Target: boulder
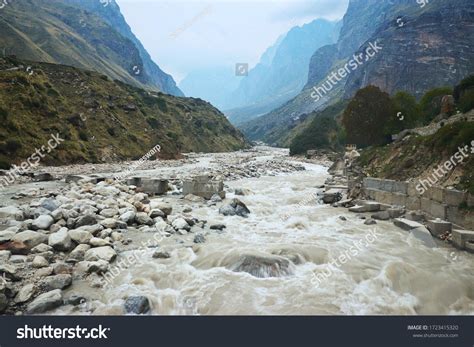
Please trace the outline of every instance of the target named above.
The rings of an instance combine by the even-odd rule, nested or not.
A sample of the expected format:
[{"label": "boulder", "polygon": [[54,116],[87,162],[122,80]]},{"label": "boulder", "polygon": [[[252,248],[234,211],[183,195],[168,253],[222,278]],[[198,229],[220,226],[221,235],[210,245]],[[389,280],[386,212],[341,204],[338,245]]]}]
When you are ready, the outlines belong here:
[{"label": "boulder", "polygon": [[437,220],[431,220],[427,221],[427,227],[429,231],[430,231],[432,235],[439,238],[442,235],[448,232],[452,232],[452,223],[448,222],[449,221],[444,221],[440,219],[435,219]]},{"label": "boulder", "polygon": [[62,305],[63,301],[62,294],[60,289],[57,289],[50,291],[40,295],[27,306],[27,314],[35,314],[44,313],[48,311],[56,308]]},{"label": "boulder", "polygon": [[135,220],[137,224],[142,225],[146,225],[151,226],[155,223],[154,222],[152,218],[147,215],[149,214],[142,212],[140,212],[136,214]]},{"label": "boulder", "polygon": [[15,297],[14,302],[18,304],[26,302],[30,300],[34,294],[35,292],[35,288],[34,284],[27,284],[20,289]]},{"label": "boulder", "polygon": [[206,242],[206,238],[201,234],[197,234],[194,238],[193,242],[197,244],[201,243],[205,243]]},{"label": "boulder", "polygon": [[110,263],[112,261],[116,258],[117,255],[115,251],[112,247],[108,246],[103,246],[105,247],[92,248],[85,252],[85,254],[84,259],[88,261],[93,261],[104,260]]},{"label": "boulder", "polygon": [[85,244],[89,243],[89,242],[93,236],[92,233],[85,229],[79,228],[80,229],[69,230],[68,233],[71,239],[77,243],[80,244]]},{"label": "boulder", "polygon": [[152,257],[156,259],[167,259],[171,257],[171,256],[168,252],[160,251],[156,251],[153,255]]},{"label": "boulder", "polygon": [[292,264],[288,259],[277,256],[270,256],[242,255],[235,264],[230,267],[231,270],[237,272],[245,272],[255,277],[261,278],[276,277],[287,276],[293,273]]},{"label": "boulder", "polygon": [[49,262],[42,256],[35,256],[34,260],[33,258],[32,266],[35,268],[41,268],[49,266]]},{"label": "boulder", "polygon": [[153,209],[158,209],[162,211],[166,216],[171,215],[172,211],[172,206],[168,203],[161,201],[157,200],[154,200],[150,201],[150,207],[153,211]]},{"label": "boulder", "polygon": [[371,215],[371,218],[377,220],[383,220],[383,221],[391,219],[390,214],[388,211],[381,211]]},{"label": "boulder", "polygon": [[91,246],[87,244],[80,244],[70,253],[68,258],[68,262],[78,262],[83,260],[87,251],[91,248]]},{"label": "boulder", "polygon": [[55,275],[46,277],[42,280],[41,284],[43,285],[45,289],[49,291],[57,289],[63,289],[71,285],[72,283],[72,276],[68,274],[58,274],[60,275]]},{"label": "boulder", "polygon": [[224,215],[225,216],[235,216],[235,215],[246,218],[250,212],[250,211],[244,203],[238,199],[235,198],[227,205],[222,206],[219,210],[219,213]]},{"label": "boulder", "polygon": [[49,237],[48,244],[56,250],[61,251],[67,251],[71,250],[74,246],[71,238],[69,235],[67,228],[61,228],[61,230],[56,233],[51,234]]},{"label": "boulder", "polygon": [[110,241],[100,238],[94,237],[90,239],[89,244],[93,247],[98,247],[109,246],[111,245]]},{"label": "boulder", "polygon": [[88,225],[95,225],[97,222],[97,217],[94,215],[89,214],[87,215],[86,215],[79,217],[75,223],[75,227],[77,228]]},{"label": "boulder", "polygon": [[33,230],[48,230],[50,226],[54,223],[54,219],[52,216],[48,215],[41,215],[32,222],[32,226],[31,224]]},{"label": "boulder", "polygon": [[149,299],[143,296],[130,296],[125,300],[124,307],[126,313],[129,314],[145,314],[149,312],[150,310],[150,304]]},{"label": "boulder", "polygon": [[120,215],[119,219],[123,222],[129,224],[127,225],[131,225],[135,222],[136,212],[132,211],[128,211]]},{"label": "boulder", "polygon": [[117,227],[118,223],[119,222],[115,219],[111,218],[107,218],[99,222],[101,223],[99,224],[108,229],[115,229]]},{"label": "boulder", "polygon": [[30,250],[34,247],[42,243],[47,243],[48,237],[48,236],[42,233],[29,230],[28,230],[18,233],[11,240],[14,244],[15,242],[23,244],[28,250]]},{"label": "boulder", "polygon": [[189,231],[191,228],[187,221],[183,218],[176,218],[172,223],[173,228],[174,228],[177,230],[184,230]]},{"label": "boulder", "polygon": [[59,206],[55,199],[49,198],[45,198],[47,199],[42,200],[41,204],[39,205],[43,208],[52,212],[53,211],[57,210],[59,207]]},{"label": "boulder", "polygon": [[112,208],[106,208],[108,209],[103,209],[100,213],[100,215],[106,218],[110,218],[114,217],[119,214],[119,213],[118,209]]}]

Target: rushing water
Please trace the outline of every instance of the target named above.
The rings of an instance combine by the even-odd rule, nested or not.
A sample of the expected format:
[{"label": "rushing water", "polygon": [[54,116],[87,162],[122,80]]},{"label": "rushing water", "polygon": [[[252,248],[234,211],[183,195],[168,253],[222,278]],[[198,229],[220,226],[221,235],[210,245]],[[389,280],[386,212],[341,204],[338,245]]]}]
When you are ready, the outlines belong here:
[{"label": "rushing water", "polygon": [[[445,246],[429,247],[406,232],[396,227],[390,222],[380,222],[373,226],[365,226],[359,216],[341,208],[335,208],[314,202],[304,205],[318,191],[317,186],[323,183],[328,176],[326,169],[320,166],[307,164],[307,171],[281,176],[242,180],[228,183],[231,188],[247,188],[253,193],[240,198],[252,212],[248,218],[220,216],[216,207],[188,205],[193,207],[192,215],[210,222],[226,224],[227,228],[222,234],[212,230],[206,234],[206,244],[192,245],[193,235],[171,237],[160,243],[160,249],[170,251],[171,259],[152,259],[153,249],[147,249],[140,258],[141,262],[121,272],[109,289],[91,289],[87,283],[75,283],[69,291],[93,299],[78,311],[69,306],[61,308],[57,313],[87,314],[88,310],[98,314],[122,314],[123,299],[130,295],[144,295],[150,299],[153,314],[165,315],[180,314],[220,315],[235,314],[263,315],[404,314],[474,314],[474,256]],[[267,255],[278,254],[293,260],[289,274],[280,277],[258,278],[244,272],[231,271],[241,255]],[[348,255],[345,264],[329,264],[343,253]],[[371,232],[374,236],[369,242],[361,243]],[[364,245],[354,250],[354,244]],[[281,218],[286,214],[290,215],[290,219]],[[345,216],[347,221],[340,220],[339,216]],[[141,237],[152,238],[151,233]],[[126,256],[127,251],[118,258]]]}]

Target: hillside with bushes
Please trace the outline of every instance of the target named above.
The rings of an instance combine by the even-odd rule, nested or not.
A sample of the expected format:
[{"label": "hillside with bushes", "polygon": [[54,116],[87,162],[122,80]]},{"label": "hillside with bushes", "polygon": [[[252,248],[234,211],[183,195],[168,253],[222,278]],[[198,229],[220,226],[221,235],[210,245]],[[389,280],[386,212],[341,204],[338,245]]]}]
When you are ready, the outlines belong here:
[{"label": "hillside with bushes", "polygon": [[38,148],[45,145],[51,134],[59,134],[66,141],[42,160],[42,164],[91,163],[128,159],[138,159],[159,143],[162,149],[161,158],[174,158],[182,152],[210,152],[231,151],[244,148],[247,144],[242,134],[231,125],[222,113],[204,100],[172,96],[161,93],[148,91],[117,81],[99,73],[62,65],[32,62],[10,57],[0,59],[0,117],[2,124],[0,131],[0,155],[1,167],[5,169],[26,159]]}]

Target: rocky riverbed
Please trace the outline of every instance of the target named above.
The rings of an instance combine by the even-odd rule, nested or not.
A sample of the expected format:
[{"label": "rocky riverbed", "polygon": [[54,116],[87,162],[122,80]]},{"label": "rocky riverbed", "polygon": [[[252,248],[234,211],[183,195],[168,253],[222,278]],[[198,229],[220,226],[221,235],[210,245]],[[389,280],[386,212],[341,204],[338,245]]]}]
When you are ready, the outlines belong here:
[{"label": "rocky riverbed", "polygon": [[[325,205],[320,200],[323,183],[331,182],[326,159],[311,163],[290,161],[286,151],[260,147],[250,151],[224,154],[189,155],[181,161],[149,163],[134,175],[170,180],[169,192],[161,196],[150,196],[137,187],[105,178],[97,183],[87,179],[69,183],[62,181],[27,183],[6,188],[2,193],[0,249],[0,310],[5,314],[362,314],[471,314],[474,310],[474,273],[472,269],[473,255],[463,252],[456,253],[455,260],[443,245],[430,247],[388,221],[380,220],[375,224],[366,223],[370,215],[361,210],[355,213],[344,208]],[[205,174],[213,182],[224,180],[224,193],[211,196],[209,200],[193,194],[182,195],[184,182]],[[70,175],[98,173],[107,178],[128,167],[124,163],[89,170],[94,166],[79,166],[41,169],[60,179]],[[347,258],[344,263],[334,262],[344,254]],[[206,183],[206,189],[215,185]]]}]

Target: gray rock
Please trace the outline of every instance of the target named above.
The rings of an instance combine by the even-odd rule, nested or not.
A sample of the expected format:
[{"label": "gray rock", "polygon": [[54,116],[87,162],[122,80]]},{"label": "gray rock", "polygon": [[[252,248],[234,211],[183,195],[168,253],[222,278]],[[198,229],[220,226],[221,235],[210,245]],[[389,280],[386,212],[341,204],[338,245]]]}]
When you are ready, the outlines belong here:
[{"label": "gray rock", "polygon": [[80,229],[69,230],[68,233],[71,239],[77,243],[80,244],[87,244],[91,240],[93,236],[92,233],[85,229],[79,228]]},{"label": "gray rock", "polygon": [[147,213],[141,212],[140,212],[136,214],[135,220],[137,224],[142,225],[146,225],[150,226],[154,224],[154,223],[153,219],[148,216]]},{"label": "gray rock", "polygon": [[45,209],[51,211],[51,212],[56,210],[60,207],[59,206],[55,200],[55,199],[50,198],[46,198],[41,202],[40,206]]},{"label": "gray rock", "polygon": [[381,211],[371,215],[371,219],[372,218],[376,220],[388,220],[392,217],[390,217],[390,213],[387,211]]},{"label": "gray rock", "polygon": [[245,272],[255,277],[261,278],[276,277],[287,276],[293,274],[292,263],[288,259],[277,256],[270,256],[266,257],[254,255],[243,255],[238,259],[236,263],[229,267],[231,270],[237,272]]},{"label": "gray rock", "polygon": [[72,283],[72,276],[68,274],[60,274],[58,275],[48,276],[42,280],[41,284],[49,291],[57,289],[63,289],[71,285]]},{"label": "gray rock", "polygon": [[39,253],[43,253],[52,251],[53,249],[52,247],[46,244],[42,243],[43,244],[40,244],[31,249],[31,253],[37,254]]},{"label": "gray rock", "polygon": [[155,218],[160,217],[165,218],[166,216],[166,214],[162,211],[159,209],[153,209],[150,213],[149,217],[154,219]]},{"label": "gray rock", "polygon": [[186,220],[182,218],[176,218],[172,223],[173,228],[175,228],[175,230],[184,230],[188,231],[192,228],[190,226]]},{"label": "gray rock", "polygon": [[91,247],[90,245],[86,244],[80,244],[69,254],[68,261],[71,262],[76,262],[84,260],[85,254]]},{"label": "gray rock", "polygon": [[167,259],[171,257],[171,254],[170,256],[169,252],[160,251],[156,251],[153,255],[153,258],[158,259]]},{"label": "gray rock", "polygon": [[219,210],[219,213],[224,215],[225,216],[235,216],[235,215],[246,218],[250,212],[250,211],[244,203],[238,199],[235,198],[231,200],[230,204],[222,206]]},{"label": "gray rock", "polygon": [[11,256],[11,252],[7,250],[4,250],[0,251],[0,263],[6,263],[9,259]]},{"label": "gray rock", "polygon": [[373,219],[368,219],[363,223],[366,225],[374,225],[378,223]]},{"label": "gray rock", "polygon": [[135,221],[136,213],[133,211],[128,211],[124,213],[118,218],[123,222],[126,223],[129,225],[133,224]]},{"label": "gray rock", "polygon": [[111,245],[110,241],[100,238],[94,237],[89,241],[89,244],[93,247],[98,247],[109,246]]},{"label": "gray rock", "polygon": [[74,246],[71,237],[69,236],[67,228],[62,228],[61,230],[56,233],[50,235],[49,237],[48,244],[55,249],[59,251],[66,251],[71,250]]},{"label": "gray rock", "polygon": [[48,215],[41,215],[32,222],[32,229],[35,230],[48,230],[50,226],[54,223],[54,219],[52,216]]},{"label": "gray rock", "polygon": [[151,210],[152,209],[158,209],[162,211],[166,216],[171,215],[172,211],[172,206],[168,203],[161,201],[152,200],[150,203]]},{"label": "gray rock", "polygon": [[14,302],[17,303],[22,303],[26,302],[31,299],[31,298],[34,294],[35,290],[35,288],[34,284],[27,284],[21,288],[15,297]]},{"label": "gray rock", "polygon": [[41,268],[49,266],[49,262],[42,256],[35,256],[34,260],[33,258],[32,266],[35,268]]},{"label": "gray rock", "polygon": [[193,242],[197,244],[201,243],[205,243],[206,241],[205,236],[201,234],[197,234],[194,238]]},{"label": "gray rock", "polygon": [[106,228],[113,229],[115,229],[117,226],[118,221],[116,219],[110,218],[106,218],[99,223]]},{"label": "gray rock", "polygon": [[75,223],[75,227],[78,228],[82,226],[91,225],[95,225],[97,222],[97,217],[94,215],[89,214],[84,216],[79,217]]},{"label": "gray rock", "polygon": [[93,261],[104,260],[110,263],[112,261],[116,258],[117,255],[113,248],[109,246],[103,246],[105,247],[92,248],[87,251],[86,251],[84,259],[88,261]]},{"label": "gray rock", "polygon": [[111,218],[119,214],[119,213],[118,209],[112,208],[107,208],[109,209],[105,209],[100,212],[100,215],[107,218]]},{"label": "gray rock", "polygon": [[27,314],[33,314],[44,313],[48,311],[56,308],[62,305],[63,301],[62,294],[60,289],[56,289],[40,295],[32,302],[28,305],[27,310]]},{"label": "gray rock", "polygon": [[13,242],[20,242],[22,243],[30,250],[34,247],[42,243],[47,243],[48,237],[48,236],[42,233],[29,230],[27,230],[16,234],[12,239]]},{"label": "gray rock", "polygon": [[215,225],[211,225],[210,228],[212,230],[218,230],[222,231],[222,230],[226,229],[226,225],[222,224],[213,224]]},{"label": "gray rock", "polygon": [[126,313],[131,314],[144,314],[150,311],[150,304],[148,298],[147,298],[143,296],[131,296],[126,299],[124,306]]},{"label": "gray rock", "polygon": [[8,298],[2,293],[0,293],[0,313],[3,313],[6,309],[8,306]]},{"label": "gray rock", "polygon": [[9,279],[15,281],[19,280],[20,278],[17,274],[17,270],[16,266],[8,264],[0,264],[0,277],[8,278]]},{"label": "gray rock", "polygon": [[17,233],[14,231],[4,230],[6,231],[0,231],[0,244],[10,241],[15,235]]}]

